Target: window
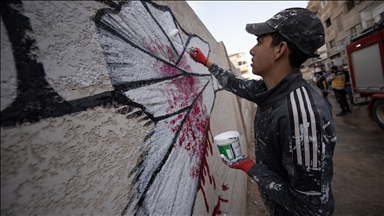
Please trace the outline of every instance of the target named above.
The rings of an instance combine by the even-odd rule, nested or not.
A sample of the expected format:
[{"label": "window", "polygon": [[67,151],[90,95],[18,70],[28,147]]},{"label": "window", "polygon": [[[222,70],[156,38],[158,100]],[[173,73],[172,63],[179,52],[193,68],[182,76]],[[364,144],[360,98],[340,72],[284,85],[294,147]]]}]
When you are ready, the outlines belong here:
[{"label": "window", "polygon": [[331,26],[331,21],[329,17],[325,22],[326,26],[327,27]]},{"label": "window", "polygon": [[368,27],[374,24],[375,22],[375,20],[373,19],[369,20],[367,20],[366,23],[367,28]]},{"label": "window", "polygon": [[246,61],[239,61],[238,64],[239,66],[244,65],[248,64],[247,63]]},{"label": "window", "polygon": [[358,33],[361,29],[361,24],[359,24],[350,29],[351,36],[353,36]]},{"label": "window", "polygon": [[353,7],[354,9],[355,4],[354,0],[347,0],[346,4],[347,10],[348,11],[350,11]]}]

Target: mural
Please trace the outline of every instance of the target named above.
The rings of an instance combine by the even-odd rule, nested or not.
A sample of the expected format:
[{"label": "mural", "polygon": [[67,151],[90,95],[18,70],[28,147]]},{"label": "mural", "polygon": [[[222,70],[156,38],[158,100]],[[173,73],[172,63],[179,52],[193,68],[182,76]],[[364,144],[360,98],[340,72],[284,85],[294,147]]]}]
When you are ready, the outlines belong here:
[{"label": "mural", "polygon": [[[215,98],[215,92],[222,90],[217,81],[203,66],[195,62],[189,57],[186,47],[197,46],[208,56],[210,51],[209,44],[196,35],[188,33],[180,26],[169,8],[152,2],[144,1],[115,2],[111,1],[101,1],[106,7],[98,10],[92,19],[97,27],[100,45],[104,54],[108,73],[113,90],[74,100],[68,100],[53,89],[47,80],[43,64],[37,60],[36,52],[39,48],[35,40],[28,32],[33,31],[29,18],[22,14],[22,1],[3,2],[1,12],[2,19],[12,47],[16,71],[16,76],[7,76],[2,84],[2,91],[9,89],[11,93],[2,97],[1,124],[4,128],[11,128],[24,123],[35,123],[45,118],[58,117],[98,107],[119,105],[124,107],[118,112],[128,118],[137,118],[141,116],[150,124],[154,124],[140,147],[141,156],[130,175],[134,177],[122,215],[130,214],[134,212],[139,215],[150,215],[156,213],[171,215],[187,215],[192,213],[197,191],[201,190],[206,200],[204,186],[208,181],[216,190],[216,183],[207,163],[207,157],[212,154],[212,135],[209,128],[209,121]],[[217,204],[213,210],[213,215],[221,214],[220,203],[229,201],[219,195]],[[205,199],[207,213],[212,210]],[[221,190],[229,190],[228,186],[223,184]],[[176,35],[169,34],[176,29],[179,31]],[[138,111],[132,112],[132,107],[138,107]]]}]

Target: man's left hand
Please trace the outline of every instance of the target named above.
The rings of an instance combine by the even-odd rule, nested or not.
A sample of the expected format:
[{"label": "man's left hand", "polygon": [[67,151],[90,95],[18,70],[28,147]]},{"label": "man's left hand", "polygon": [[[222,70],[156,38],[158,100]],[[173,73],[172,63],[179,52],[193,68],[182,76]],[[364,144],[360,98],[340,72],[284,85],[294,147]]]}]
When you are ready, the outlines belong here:
[{"label": "man's left hand", "polygon": [[234,169],[238,169],[243,171],[246,173],[248,173],[249,169],[255,164],[255,162],[251,160],[251,159],[244,155],[232,161],[227,158],[222,154],[221,155],[222,161],[229,167]]}]

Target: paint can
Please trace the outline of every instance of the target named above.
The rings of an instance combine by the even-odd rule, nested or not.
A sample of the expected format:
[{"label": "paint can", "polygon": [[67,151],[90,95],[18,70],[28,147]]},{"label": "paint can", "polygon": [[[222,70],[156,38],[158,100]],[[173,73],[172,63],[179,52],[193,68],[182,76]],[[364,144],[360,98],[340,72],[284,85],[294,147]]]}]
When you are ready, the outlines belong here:
[{"label": "paint can", "polygon": [[239,132],[235,131],[229,131],[222,133],[214,137],[214,141],[218,148],[219,152],[225,156],[230,160],[233,160],[242,156],[242,154],[239,137]]}]

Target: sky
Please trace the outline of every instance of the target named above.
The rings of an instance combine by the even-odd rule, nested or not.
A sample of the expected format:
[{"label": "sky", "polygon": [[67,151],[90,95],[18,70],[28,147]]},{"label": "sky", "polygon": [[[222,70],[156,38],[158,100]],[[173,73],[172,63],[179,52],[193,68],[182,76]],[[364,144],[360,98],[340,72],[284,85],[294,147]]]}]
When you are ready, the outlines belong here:
[{"label": "sky", "polygon": [[298,7],[307,8],[307,0],[302,0],[300,1],[186,1],[188,3],[213,36],[218,42],[223,41],[228,54],[240,52],[244,52],[248,54],[248,63],[251,64],[251,57],[248,51],[257,43],[256,36],[250,34],[245,31],[246,24],[253,23],[264,22],[270,18],[281,10],[292,7]]}]

